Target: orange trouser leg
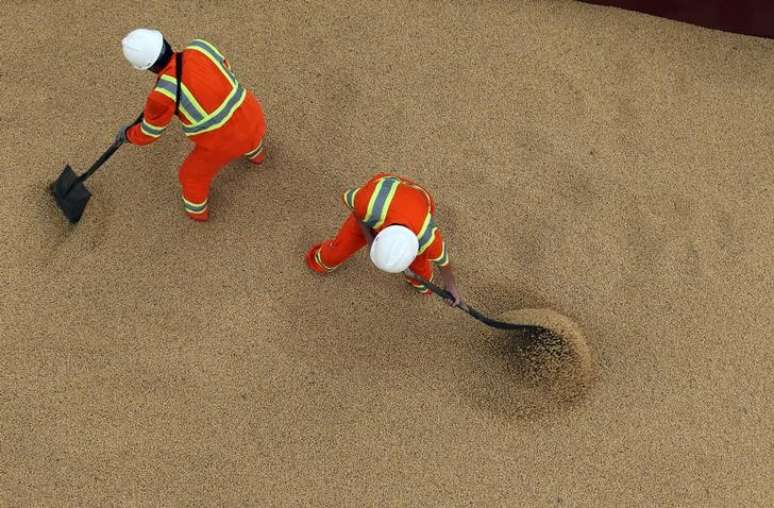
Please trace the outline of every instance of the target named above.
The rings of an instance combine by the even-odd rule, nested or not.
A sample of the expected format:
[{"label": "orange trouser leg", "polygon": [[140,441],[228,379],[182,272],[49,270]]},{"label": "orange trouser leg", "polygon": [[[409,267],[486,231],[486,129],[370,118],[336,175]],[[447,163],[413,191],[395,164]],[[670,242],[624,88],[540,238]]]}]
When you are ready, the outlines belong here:
[{"label": "orange trouser leg", "polygon": [[312,269],[322,273],[331,271],[350,257],[358,250],[364,246],[367,242],[354,216],[350,214],[341,227],[335,238],[327,240],[320,244],[313,246],[307,255],[307,262]]},{"label": "orange trouser leg", "polygon": [[206,221],[208,217],[208,208],[207,204],[209,188],[213,178],[234,156],[230,154],[221,153],[196,146],[183,163],[179,171],[179,180],[182,186],[182,197],[185,211],[190,218],[199,221]]},{"label": "orange trouser leg", "polygon": [[261,138],[253,149],[246,153],[245,152],[245,156],[251,163],[255,165],[259,165],[263,163],[265,159],[266,155],[266,149],[265,142],[264,138]]},{"label": "orange trouser leg", "polygon": [[[426,256],[418,256],[409,267],[411,271],[428,281],[432,281],[433,273],[432,264]],[[422,283],[415,279],[404,276],[407,282],[419,292],[423,294],[430,294],[431,290]]]}]

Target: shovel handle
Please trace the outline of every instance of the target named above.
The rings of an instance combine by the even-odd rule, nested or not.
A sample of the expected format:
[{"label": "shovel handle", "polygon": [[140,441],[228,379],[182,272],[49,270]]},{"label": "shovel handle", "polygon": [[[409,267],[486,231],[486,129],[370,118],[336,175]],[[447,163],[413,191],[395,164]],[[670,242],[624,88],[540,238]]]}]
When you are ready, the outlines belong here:
[{"label": "shovel handle", "polygon": [[[89,169],[75,179],[65,193],[65,194],[69,193],[71,189],[88,178],[112,156],[120,147],[125,142],[117,138],[100,157],[93,163]],[[136,125],[136,124],[141,122],[143,118],[142,112],[130,126]]]},{"label": "shovel handle", "polygon": [[[531,325],[509,323],[495,320],[486,316],[461,300],[457,307],[479,321],[491,327],[500,329],[515,330],[520,330],[541,331],[542,327]],[[453,295],[449,292],[418,275],[408,268],[404,271],[404,275],[417,280],[426,286],[435,294],[445,299],[454,299]]]},{"label": "shovel handle", "polygon": [[[430,289],[432,292],[446,300],[454,300],[454,296],[450,292],[445,289],[440,287],[418,275],[410,269],[405,269],[404,274],[409,277],[417,280]],[[464,311],[470,313],[470,308],[463,300],[458,305],[459,308]]]},{"label": "shovel handle", "polygon": [[92,164],[90,168],[73,181],[71,188],[87,179],[113,155],[124,142],[120,140],[115,140],[105,152]]}]

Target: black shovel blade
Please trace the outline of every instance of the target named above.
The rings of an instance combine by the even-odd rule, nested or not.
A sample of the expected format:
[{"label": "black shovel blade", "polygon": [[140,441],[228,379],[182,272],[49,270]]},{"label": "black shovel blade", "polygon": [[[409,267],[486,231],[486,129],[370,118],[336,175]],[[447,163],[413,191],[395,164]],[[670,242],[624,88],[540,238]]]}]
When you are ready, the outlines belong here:
[{"label": "black shovel blade", "polygon": [[91,195],[89,191],[82,182],[74,183],[78,177],[74,172],[68,164],[54,183],[51,184],[50,189],[55,199],[57,204],[70,223],[77,223],[80,219]]}]

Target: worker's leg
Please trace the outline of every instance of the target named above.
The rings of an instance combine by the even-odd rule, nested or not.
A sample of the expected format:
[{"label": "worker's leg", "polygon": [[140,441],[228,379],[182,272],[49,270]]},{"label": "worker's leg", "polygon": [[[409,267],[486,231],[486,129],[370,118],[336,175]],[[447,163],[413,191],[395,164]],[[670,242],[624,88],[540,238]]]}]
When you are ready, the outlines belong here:
[{"label": "worker's leg", "polygon": [[259,165],[263,163],[265,159],[266,155],[265,137],[259,140],[257,145],[251,150],[244,155],[251,163],[255,165]]},{"label": "worker's leg", "polygon": [[[432,282],[433,272],[432,265],[426,256],[418,256],[409,267],[411,271],[427,280]],[[427,295],[431,294],[431,290],[421,282],[415,279],[404,276],[406,281],[420,293]]]},{"label": "worker's leg", "polygon": [[313,246],[307,253],[305,257],[307,265],[313,270],[319,273],[326,273],[333,270],[366,244],[367,242],[354,216],[350,214],[340,229],[335,238]]},{"label": "worker's leg", "polygon": [[232,155],[219,153],[196,146],[183,163],[179,172],[179,180],[182,186],[182,195],[185,213],[192,219],[198,221],[208,221],[208,194],[211,182],[214,177],[233,157]]}]

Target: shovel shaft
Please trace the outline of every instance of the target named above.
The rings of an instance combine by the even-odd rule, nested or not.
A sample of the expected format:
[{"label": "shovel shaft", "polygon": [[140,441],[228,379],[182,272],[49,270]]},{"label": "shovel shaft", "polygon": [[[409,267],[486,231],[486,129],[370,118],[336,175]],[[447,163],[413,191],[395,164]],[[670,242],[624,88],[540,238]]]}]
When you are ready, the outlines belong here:
[{"label": "shovel shaft", "polygon": [[[472,316],[474,318],[489,326],[500,329],[517,330],[525,330],[540,331],[541,327],[529,325],[509,323],[495,320],[488,317],[466,303],[462,301],[456,307]],[[445,299],[454,299],[453,295],[449,292],[418,275],[411,270],[407,269],[404,273],[409,277],[416,279],[427,287],[435,294]]]},{"label": "shovel shaft", "polygon": [[[91,167],[82,174],[77,179],[76,178],[64,194],[68,194],[77,184],[84,182],[88,178],[112,156],[120,147],[123,143],[123,140],[116,139],[108,148],[91,166]],[[142,121],[143,115],[141,113],[131,125],[134,125]]]},{"label": "shovel shaft", "polygon": [[65,193],[68,194],[72,188],[86,180],[114,154],[123,143],[121,140],[116,140],[92,165],[89,169],[75,179]]}]

